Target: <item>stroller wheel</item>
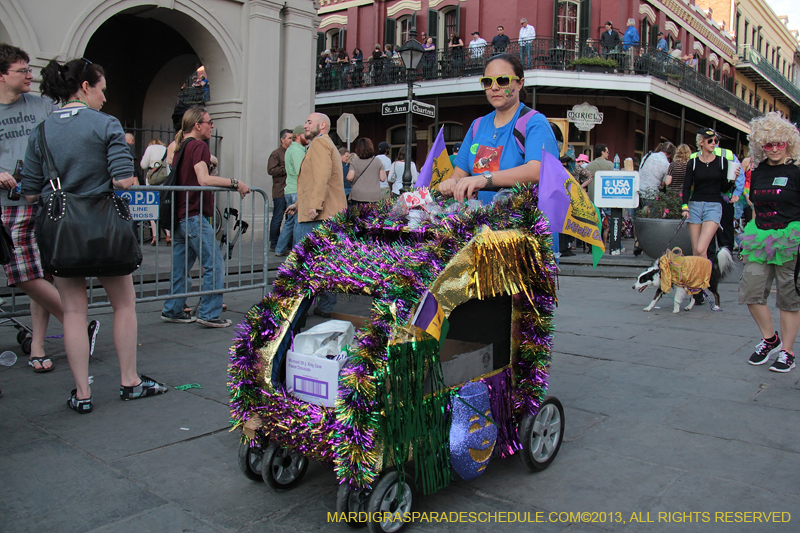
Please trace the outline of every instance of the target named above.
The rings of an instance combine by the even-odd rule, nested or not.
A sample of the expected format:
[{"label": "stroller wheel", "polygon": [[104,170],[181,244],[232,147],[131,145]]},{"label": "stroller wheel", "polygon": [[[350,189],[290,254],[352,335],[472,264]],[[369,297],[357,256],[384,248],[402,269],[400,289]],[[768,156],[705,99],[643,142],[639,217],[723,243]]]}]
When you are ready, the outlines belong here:
[{"label": "stroller wheel", "polygon": [[255,481],[262,481],[262,476],[261,472],[262,468],[262,461],[264,450],[259,439],[257,437],[253,443],[244,442],[240,443],[238,454],[238,464],[244,475],[248,478]]},{"label": "stroller wheel", "polygon": [[520,436],[523,447],[521,457],[524,464],[531,470],[536,472],[544,470],[552,463],[559,451],[563,439],[564,427],[564,412],[560,401],[554,397],[546,397],[542,402],[539,410],[535,416],[526,415],[520,426]]},{"label": "stroller wheel", "polygon": [[[368,501],[372,491],[362,489],[356,490],[352,489],[347,483],[341,483],[337,489],[336,504],[336,513],[344,513],[344,516],[349,517],[351,513],[356,513],[356,518],[360,512],[366,513]],[[353,520],[346,518],[346,524],[353,528],[360,528],[365,527],[367,523],[357,519]]]},{"label": "stroller wheel", "polygon": [[25,338],[28,334],[26,330],[22,328],[19,328],[16,338],[18,344],[22,345],[23,342]]},{"label": "stroller wheel", "polygon": [[416,496],[416,492],[412,478],[406,472],[400,483],[398,483],[398,473],[395,469],[381,476],[370,496],[367,505],[367,511],[370,517],[377,513],[382,517],[383,521],[368,521],[368,528],[370,533],[395,533],[403,529],[406,524],[403,520],[404,516],[411,512]]},{"label": "stroller wheel", "polygon": [[28,336],[27,335],[21,343],[21,348],[23,352],[27,355],[30,355],[31,351],[32,339],[32,337]]},{"label": "stroller wheel", "polygon": [[291,449],[282,447],[273,442],[268,445],[261,461],[261,472],[263,481],[276,491],[288,491],[295,487],[301,480],[305,474],[309,463],[306,457]]}]

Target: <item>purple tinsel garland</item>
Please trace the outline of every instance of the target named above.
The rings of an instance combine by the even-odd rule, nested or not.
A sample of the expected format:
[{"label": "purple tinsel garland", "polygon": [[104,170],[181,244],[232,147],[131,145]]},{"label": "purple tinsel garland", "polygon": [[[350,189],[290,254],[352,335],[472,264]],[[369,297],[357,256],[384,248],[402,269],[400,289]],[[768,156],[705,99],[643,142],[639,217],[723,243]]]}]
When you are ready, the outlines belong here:
[{"label": "purple tinsel garland", "polygon": [[[369,487],[377,477],[375,447],[380,438],[380,401],[375,389],[381,386],[386,365],[386,345],[397,326],[406,324],[421,294],[442,271],[447,262],[486,224],[494,230],[520,228],[537,239],[544,261],[537,265],[542,276],[529,282],[534,306],[522,295],[514,296],[520,318],[513,328],[520,341],[519,359],[513,368],[497,374],[505,377],[513,370],[517,387],[510,392],[508,379],[497,377],[487,378],[497,400],[492,402],[493,415],[500,423],[497,453],[504,457],[519,449],[514,423],[525,414],[535,414],[546,391],[552,332],[551,318],[555,303],[556,268],[552,260],[548,223],[537,209],[537,186],[520,187],[504,202],[471,212],[460,211],[442,218],[436,224],[425,221],[419,229],[409,230],[403,217],[392,212],[389,203],[365,205],[336,215],[298,244],[280,269],[273,293],[251,309],[241,324],[230,356],[229,379],[231,414],[236,428],[257,415],[263,423],[261,433],[284,445],[298,448],[304,455],[334,461],[337,477],[355,487]],[[322,290],[367,295],[375,298],[372,317],[356,336],[350,360],[340,375],[341,398],[335,410],[305,404],[287,394],[283,388],[268,392],[257,380],[263,364],[257,351],[277,337],[289,301],[299,296],[310,297]],[[439,202],[445,210],[452,200]]]}]

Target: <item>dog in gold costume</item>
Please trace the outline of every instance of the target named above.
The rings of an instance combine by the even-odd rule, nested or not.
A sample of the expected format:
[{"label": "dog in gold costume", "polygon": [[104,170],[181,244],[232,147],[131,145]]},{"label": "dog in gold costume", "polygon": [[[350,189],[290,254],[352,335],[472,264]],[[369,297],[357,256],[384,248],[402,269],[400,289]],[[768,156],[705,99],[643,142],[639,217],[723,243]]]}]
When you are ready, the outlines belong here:
[{"label": "dog in gold costume", "polygon": [[[668,294],[675,288],[673,313],[679,313],[681,302],[687,294],[693,295],[698,293],[704,289],[709,288],[716,300],[711,310],[720,311],[720,299],[718,291],[719,281],[733,269],[733,260],[729,250],[723,247],[718,250],[714,261],[703,258],[688,256],[684,256],[680,248],[675,248],[665,253],[647,270],[638,276],[633,288],[641,292],[651,285],[657,287],[655,297],[643,311],[648,312],[652,310],[663,294]],[[689,297],[689,303],[685,308],[686,312],[691,310],[695,302],[694,298]]]}]

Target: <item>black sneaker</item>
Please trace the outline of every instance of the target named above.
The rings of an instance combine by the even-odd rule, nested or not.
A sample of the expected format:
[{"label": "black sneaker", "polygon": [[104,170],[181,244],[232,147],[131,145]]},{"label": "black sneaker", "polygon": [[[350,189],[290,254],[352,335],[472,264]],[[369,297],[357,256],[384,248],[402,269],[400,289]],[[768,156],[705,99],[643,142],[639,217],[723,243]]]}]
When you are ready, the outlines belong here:
[{"label": "black sneaker", "polygon": [[777,340],[773,342],[769,342],[765,339],[761,340],[756,347],[754,352],[749,358],[748,363],[752,365],[760,365],[766,363],[772,355],[780,351],[782,347],[782,344],[776,331],[775,336]]},{"label": "black sneaker", "polygon": [[786,373],[792,370],[795,366],[795,358],[794,354],[789,352],[785,350],[781,350],[775,362],[770,366],[769,370],[776,372]]},{"label": "black sneaker", "polygon": [[144,375],[140,375],[141,380],[140,384],[132,387],[122,386],[120,388],[120,399],[125,401],[135,399],[166,393],[168,389],[165,385],[154,380]]},{"label": "black sneaker", "polygon": [[196,317],[190,315],[184,312],[179,315],[175,317],[168,316],[162,312],[161,319],[166,322],[179,323],[191,323],[196,321]]},{"label": "black sneaker", "polygon": [[77,393],[77,389],[73,389],[70,397],[67,401],[67,406],[74,410],[80,414],[86,414],[90,413],[93,409],[92,398],[90,397],[87,399],[77,399],[76,395]]},{"label": "black sneaker", "polygon": [[213,319],[206,319],[198,317],[196,322],[210,328],[224,328],[228,327],[232,325],[232,321],[228,319],[223,319],[219,318]]},{"label": "black sneaker", "polygon": [[95,347],[97,336],[99,331],[100,325],[99,321],[95,320],[89,321],[88,327],[89,349],[90,355],[94,355],[93,354]]}]

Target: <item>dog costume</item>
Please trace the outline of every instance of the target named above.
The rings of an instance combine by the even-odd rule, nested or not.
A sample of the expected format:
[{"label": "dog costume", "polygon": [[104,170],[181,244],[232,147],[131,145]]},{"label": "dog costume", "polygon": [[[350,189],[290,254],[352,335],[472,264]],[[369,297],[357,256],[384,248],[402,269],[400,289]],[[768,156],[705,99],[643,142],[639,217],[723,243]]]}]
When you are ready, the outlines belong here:
[{"label": "dog costume", "polygon": [[693,295],[710,286],[710,280],[712,269],[712,264],[710,260],[703,258],[691,256],[683,256],[682,250],[677,247],[667,252],[659,258],[659,265],[661,280],[660,287],[662,292],[668,293],[674,285],[684,288],[688,294]]}]

